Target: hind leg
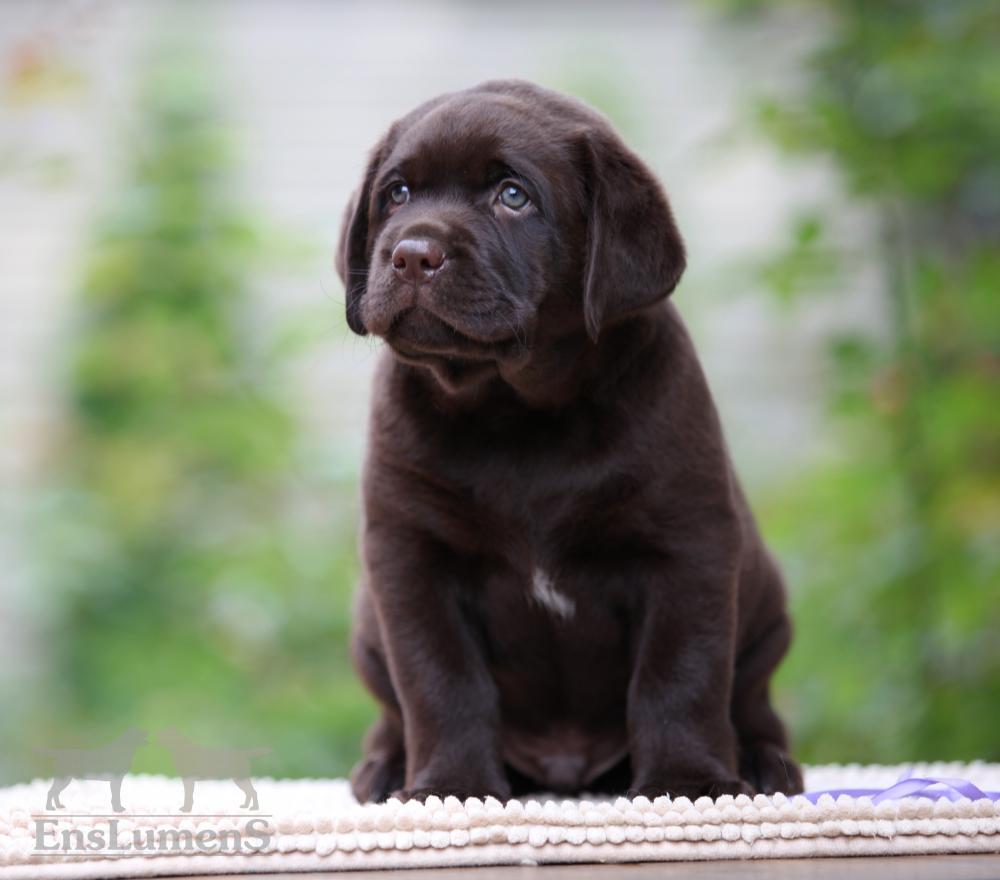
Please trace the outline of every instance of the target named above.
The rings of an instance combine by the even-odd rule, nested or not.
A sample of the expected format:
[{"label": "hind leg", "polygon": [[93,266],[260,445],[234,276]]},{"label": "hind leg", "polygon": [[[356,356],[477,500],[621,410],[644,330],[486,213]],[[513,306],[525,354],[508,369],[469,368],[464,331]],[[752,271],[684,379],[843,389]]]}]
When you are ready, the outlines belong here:
[{"label": "hind leg", "polygon": [[801,770],[788,754],[788,741],[784,726],[770,703],[769,682],[773,671],[786,652],[791,640],[791,625],[787,617],[783,615],[739,653],[733,685],[732,716],[739,740],[740,776],[760,793],[769,794],[777,792],[791,794],[803,791]]},{"label": "hind leg", "polygon": [[353,792],[360,802],[378,802],[386,800],[391,793],[404,787],[405,781],[405,755],[401,723],[384,712],[368,731],[364,741],[364,756],[352,771],[350,778]]},{"label": "hind leg", "polygon": [[233,778],[234,783],[242,790],[245,796],[244,801],[241,805],[241,809],[247,809],[258,810],[258,802],[257,793],[250,778]]},{"label": "hind leg", "polygon": [[359,606],[359,628],[352,639],[351,656],[359,676],[381,705],[382,713],[366,734],[363,744],[363,758],[351,772],[351,783],[354,794],[360,802],[377,802],[386,800],[391,793],[404,787],[406,766],[402,715],[382,651],[371,643],[377,638],[377,627],[371,614],[371,606],[363,600]]},{"label": "hind leg", "polygon": [[47,794],[46,809],[49,810],[64,808],[60,800],[59,795],[70,783],[71,777],[55,777]]}]

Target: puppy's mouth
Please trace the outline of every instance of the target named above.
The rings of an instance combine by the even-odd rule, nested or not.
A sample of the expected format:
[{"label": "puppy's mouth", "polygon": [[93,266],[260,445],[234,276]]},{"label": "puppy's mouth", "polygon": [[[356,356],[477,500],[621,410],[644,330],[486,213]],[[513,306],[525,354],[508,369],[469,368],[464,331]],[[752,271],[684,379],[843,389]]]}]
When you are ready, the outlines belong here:
[{"label": "puppy's mouth", "polygon": [[476,338],[467,331],[460,330],[424,308],[414,305],[400,312],[393,320],[383,337],[399,358],[405,361],[416,363],[438,362],[444,360],[487,364],[495,362],[517,348],[522,347],[521,341],[514,333],[495,339]]}]

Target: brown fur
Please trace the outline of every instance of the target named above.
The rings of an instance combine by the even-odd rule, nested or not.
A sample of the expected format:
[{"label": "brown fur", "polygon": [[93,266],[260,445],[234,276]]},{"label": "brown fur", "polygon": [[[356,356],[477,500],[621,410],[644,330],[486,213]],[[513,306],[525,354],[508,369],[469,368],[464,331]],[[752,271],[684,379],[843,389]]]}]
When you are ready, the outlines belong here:
[{"label": "brown fur", "polygon": [[[351,328],[387,340],[375,383],[368,454],[364,470],[363,581],[360,585],[352,652],[358,671],[382,707],[352,781],[358,798],[507,795],[531,789],[685,795],[802,790],[800,772],[788,755],[785,732],[768,699],[769,678],[790,642],[782,583],[736,480],[708,387],[680,316],[668,299],[684,268],[684,248],[660,185],[603,118],[577,101],[526,83],[501,81],[438,97],[396,122],[375,149],[345,220],[338,257]],[[431,242],[445,254],[444,264],[424,282],[400,275],[398,244],[402,239]],[[513,211],[497,198],[508,180],[525,189],[531,203]],[[393,185],[409,187],[409,202],[393,202]]]}]

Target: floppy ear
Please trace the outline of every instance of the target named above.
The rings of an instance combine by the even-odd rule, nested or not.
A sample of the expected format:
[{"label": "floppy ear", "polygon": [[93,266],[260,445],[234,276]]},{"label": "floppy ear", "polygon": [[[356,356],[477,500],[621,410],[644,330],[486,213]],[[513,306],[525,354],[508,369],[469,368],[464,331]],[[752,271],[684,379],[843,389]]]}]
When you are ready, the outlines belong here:
[{"label": "floppy ear", "polygon": [[374,178],[381,163],[384,146],[384,140],[372,152],[361,185],[353,195],[346,209],[342,223],[335,260],[335,265],[345,289],[347,322],[352,331],[360,335],[366,335],[367,331],[361,319],[361,301],[367,287],[367,278],[370,261],[369,244],[369,215]]},{"label": "floppy ear", "polygon": [[588,132],[584,145],[590,203],[583,287],[584,316],[588,334],[596,342],[602,328],[620,317],[651,305],[669,295],[677,285],[685,266],[684,247],[662,188],[647,167],[614,134]]}]

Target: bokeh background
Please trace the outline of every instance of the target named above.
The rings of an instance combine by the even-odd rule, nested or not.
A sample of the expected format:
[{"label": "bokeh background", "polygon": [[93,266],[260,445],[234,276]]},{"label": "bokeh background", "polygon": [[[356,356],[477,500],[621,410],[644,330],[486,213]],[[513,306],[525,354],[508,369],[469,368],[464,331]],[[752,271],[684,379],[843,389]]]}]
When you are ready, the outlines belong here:
[{"label": "bokeh background", "polygon": [[[992,0],[864,0],[566,3],[163,2],[3,0],[0,24],[0,784],[48,774],[40,746],[101,744],[128,727],[177,727],[206,745],[271,745],[259,774],[325,777],[347,772],[375,707],[354,680],[346,655],[367,395],[378,344],[349,334],[331,256],[341,213],[371,144],[390,121],[427,97],[495,76],[522,76],[580,96],[605,111],[664,181],[690,248],[690,269],[675,296],[697,341],[753,504],[787,574],[798,637],[774,687],[802,758],[811,762],[1000,758],[1000,5]],[[168,756],[153,744],[138,751],[135,770],[170,772]]]}]

